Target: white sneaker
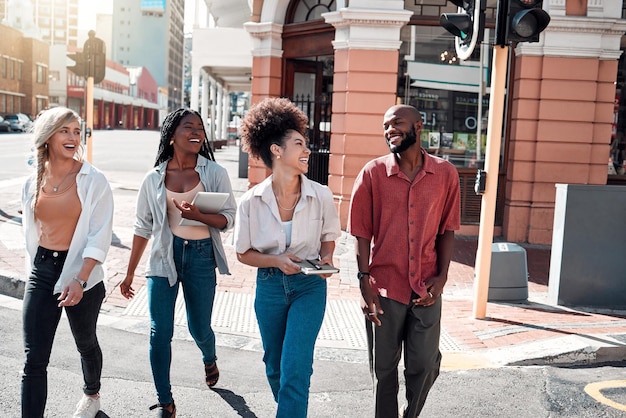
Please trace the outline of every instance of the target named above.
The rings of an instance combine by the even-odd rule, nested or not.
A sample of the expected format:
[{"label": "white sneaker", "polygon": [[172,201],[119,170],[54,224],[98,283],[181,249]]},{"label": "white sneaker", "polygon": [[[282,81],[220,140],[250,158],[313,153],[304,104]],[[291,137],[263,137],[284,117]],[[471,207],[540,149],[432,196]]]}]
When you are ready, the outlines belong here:
[{"label": "white sneaker", "polygon": [[71,418],[95,418],[98,413],[100,409],[100,397],[95,398],[85,395],[81,399],[76,406],[76,411]]}]

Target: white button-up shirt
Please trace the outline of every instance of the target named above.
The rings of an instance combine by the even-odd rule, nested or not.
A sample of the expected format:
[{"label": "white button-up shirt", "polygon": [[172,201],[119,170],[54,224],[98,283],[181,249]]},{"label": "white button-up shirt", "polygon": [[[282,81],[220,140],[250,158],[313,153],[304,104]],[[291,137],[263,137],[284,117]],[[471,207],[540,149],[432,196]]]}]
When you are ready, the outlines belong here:
[{"label": "white button-up shirt", "polygon": [[[167,165],[167,160],[147,173],[141,185],[137,198],[136,218],[134,226],[134,234],[149,240],[152,236],[153,240],[145,276],[156,276],[168,278],[170,286],[174,286],[178,279],[173,252],[173,235],[169,226],[167,211],[165,180]],[[227,223],[223,230],[208,226],[211,236],[216,264],[221,274],[230,274],[220,233],[232,228],[234,222],[236,210],[236,201],[233,195],[230,181],[227,170],[215,162],[198,154],[195,170],[199,175],[205,191],[229,193],[229,197],[219,213],[226,218]]]},{"label": "white button-up shirt", "polygon": [[[87,281],[85,292],[103,280],[105,275],[103,265],[111,243],[114,206],[113,195],[105,175],[85,160],[76,178],[78,196],[81,203],[81,212],[68,250],[68,254],[59,279],[54,286],[54,294],[60,293],[80,271],[84,258],[92,258],[98,262],[92,271]],[[39,229],[35,220],[32,204],[37,186],[35,174],[28,179],[22,189],[22,205],[23,215],[22,222],[26,243],[26,275],[30,277],[39,242]]]},{"label": "white button-up shirt", "polygon": [[235,223],[235,246],[236,252],[242,254],[251,248],[263,254],[281,254],[287,251],[303,259],[318,259],[322,242],[335,241],[341,234],[340,221],[333,200],[332,193],[329,188],[313,181],[301,175],[301,198],[295,208],[292,223],[291,244],[287,247],[287,234],[281,222],[278,206],[272,188],[272,175],[245,193],[240,200]]}]

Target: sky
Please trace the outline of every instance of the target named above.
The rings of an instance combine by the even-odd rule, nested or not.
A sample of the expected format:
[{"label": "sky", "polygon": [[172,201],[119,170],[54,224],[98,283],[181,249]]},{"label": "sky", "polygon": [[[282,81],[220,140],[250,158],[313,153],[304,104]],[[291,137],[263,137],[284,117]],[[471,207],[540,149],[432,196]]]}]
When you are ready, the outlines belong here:
[{"label": "sky", "polygon": [[[95,29],[96,18],[96,14],[103,13],[112,14],[113,8],[113,0],[79,0],[79,29],[89,30],[90,29]],[[185,0],[185,33],[191,32],[193,25],[194,0]]]}]

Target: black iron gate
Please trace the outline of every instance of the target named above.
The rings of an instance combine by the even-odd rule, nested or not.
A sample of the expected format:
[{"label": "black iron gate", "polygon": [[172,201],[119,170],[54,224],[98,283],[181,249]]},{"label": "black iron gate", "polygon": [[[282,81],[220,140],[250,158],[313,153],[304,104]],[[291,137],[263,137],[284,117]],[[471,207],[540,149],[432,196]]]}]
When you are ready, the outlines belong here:
[{"label": "black iron gate", "polygon": [[309,160],[309,169],[307,175],[308,178],[322,184],[327,185],[328,181],[328,168],[330,152],[331,122],[332,97],[331,94],[323,94],[316,98],[306,95],[297,95],[291,99],[307,116],[309,120],[309,126],[307,132],[311,154]]}]

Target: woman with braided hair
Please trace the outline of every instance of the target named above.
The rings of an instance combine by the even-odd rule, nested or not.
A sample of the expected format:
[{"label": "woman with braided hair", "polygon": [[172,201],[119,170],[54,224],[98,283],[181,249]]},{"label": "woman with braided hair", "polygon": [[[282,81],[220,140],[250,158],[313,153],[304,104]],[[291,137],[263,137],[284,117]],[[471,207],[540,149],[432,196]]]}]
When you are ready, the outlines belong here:
[{"label": "woman with braided hair", "polygon": [[[133,282],[135,271],[150,238],[154,238],[146,271],[149,309],[151,324],[149,355],[158,403],[149,409],[158,409],[159,417],[167,418],[176,417],[176,407],[172,396],[170,380],[171,345],[174,329],[174,309],[179,288],[181,284],[185,301],[189,331],[202,353],[206,383],[210,388],[217,384],[219,376],[216,360],[215,335],[210,325],[216,285],[216,268],[223,274],[230,274],[220,234],[234,225],[236,205],[227,171],[215,162],[200,114],[193,110],[181,108],[167,115],[161,129],[161,138],[155,166],[143,179],[137,198],[136,216],[132,246],[126,277],[120,285],[121,294],[130,300],[134,295]],[[190,203],[198,192],[228,192],[229,197],[219,213],[202,213],[196,205]],[[202,225],[181,225],[181,219],[197,220]]]},{"label": "woman with braided hair", "polygon": [[22,220],[26,244],[27,278],[23,309],[23,332],[26,357],[21,390],[22,417],[34,418],[43,417],[47,398],[47,368],[57,327],[64,308],[80,355],[84,382],[82,398],[77,405],[73,418],[93,418],[99,412],[102,363],[102,354],[96,334],[96,325],[101,305],[105,295],[103,264],[111,243],[113,212],[113,197],[108,181],[102,173],[82,158],[80,118],[73,110],[63,107],[57,107],[42,112],[35,121],[33,135],[36,165],[36,171],[26,182],[22,190]]}]

